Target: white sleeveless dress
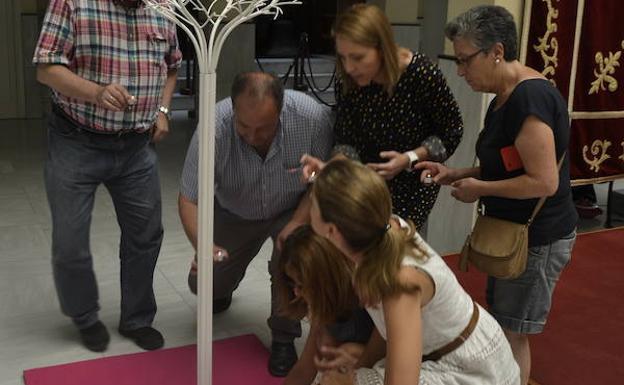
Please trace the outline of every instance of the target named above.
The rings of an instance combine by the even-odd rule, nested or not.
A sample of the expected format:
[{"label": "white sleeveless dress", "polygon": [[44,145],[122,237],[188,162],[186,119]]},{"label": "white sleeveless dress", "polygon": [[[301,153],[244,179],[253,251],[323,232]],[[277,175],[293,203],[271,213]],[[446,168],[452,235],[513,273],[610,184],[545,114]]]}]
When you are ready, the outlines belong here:
[{"label": "white sleeveless dress", "polygon": [[[498,323],[486,310],[479,306],[479,320],[474,330],[465,342],[459,347],[439,360],[422,362],[419,385],[520,385],[519,367],[515,361],[510,347]],[[429,275],[435,284],[435,293],[430,302],[422,308],[422,337],[423,355],[438,349],[455,339],[467,326],[472,315],[473,303],[471,298],[463,289],[452,272],[441,257],[416,233],[415,240],[430,256],[428,260],[422,262],[406,255],[403,261],[403,266],[414,266]],[[356,375],[358,385],[384,384],[385,363],[382,359],[372,369],[362,368],[358,369]],[[367,309],[382,337],[386,340],[386,328],[383,311],[383,302],[377,306]],[[401,221],[402,226],[406,226],[405,222]]]}]

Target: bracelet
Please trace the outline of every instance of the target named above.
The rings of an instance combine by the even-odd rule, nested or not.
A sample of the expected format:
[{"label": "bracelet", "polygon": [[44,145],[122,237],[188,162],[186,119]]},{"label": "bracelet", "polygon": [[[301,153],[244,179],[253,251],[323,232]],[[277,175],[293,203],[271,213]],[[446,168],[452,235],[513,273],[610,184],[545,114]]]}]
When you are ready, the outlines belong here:
[{"label": "bracelet", "polygon": [[164,114],[169,121],[171,117],[171,114],[170,109],[162,105],[161,104],[158,108],[158,111]]},{"label": "bracelet", "polygon": [[417,154],[414,150],[413,150],[403,153],[409,158],[409,162],[406,168],[407,172],[411,172],[414,166],[419,162],[419,158]]}]

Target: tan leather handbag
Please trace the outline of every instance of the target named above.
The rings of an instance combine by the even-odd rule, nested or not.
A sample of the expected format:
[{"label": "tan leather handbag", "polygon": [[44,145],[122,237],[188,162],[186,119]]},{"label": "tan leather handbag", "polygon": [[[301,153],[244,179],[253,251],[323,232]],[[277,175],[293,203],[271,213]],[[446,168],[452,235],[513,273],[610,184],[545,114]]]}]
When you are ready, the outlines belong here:
[{"label": "tan leather handbag", "polygon": [[[479,214],[472,231],[468,236],[461,252],[459,263],[460,271],[467,271],[469,262],[479,270],[491,276],[504,279],[512,279],[518,277],[525,271],[528,253],[528,228],[545,202],[546,197],[542,197],[538,202],[530,218],[526,224],[522,224]],[[565,151],[558,164],[559,171],[565,155]]]}]

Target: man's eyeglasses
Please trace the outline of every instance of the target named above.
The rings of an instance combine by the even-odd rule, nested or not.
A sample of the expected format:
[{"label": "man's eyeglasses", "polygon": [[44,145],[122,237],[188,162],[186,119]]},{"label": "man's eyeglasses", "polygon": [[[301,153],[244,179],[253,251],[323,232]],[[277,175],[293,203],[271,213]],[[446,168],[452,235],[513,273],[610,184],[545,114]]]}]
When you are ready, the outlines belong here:
[{"label": "man's eyeglasses", "polygon": [[456,57],[455,60],[455,61],[458,66],[463,65],[469,65],[473,58],[477,56],[479,54],[486,51],[482,50],[479,50],[463,58]]}]

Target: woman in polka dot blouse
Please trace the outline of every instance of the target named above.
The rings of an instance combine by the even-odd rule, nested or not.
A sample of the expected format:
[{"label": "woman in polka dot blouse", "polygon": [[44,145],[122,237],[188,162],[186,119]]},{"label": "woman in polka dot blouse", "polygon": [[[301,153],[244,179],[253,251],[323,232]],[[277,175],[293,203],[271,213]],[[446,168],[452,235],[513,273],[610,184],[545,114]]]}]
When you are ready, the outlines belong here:
[{"label": "woman in polka dot blouse", "polygon": [[356,4],[338,18],[334,32],[336,45],[339,80],[337,90],[337,114],[335,130],[336,145],[349,145],[356,150],[361,161],[376,171],[386,179],[392,195],[394,213],[404,218],[410,218],[419,229],[425,221],[435,201],[439,189],[438,185],[426,185],[420,182],[418,173],[410,173],[411,168],[419,161],[426,160],[444,161],[454,152],[462,137],[463,125],[458,106],[439,68],[428,60],[425,56],[397,46],[393,39],[390,24],[381,10],[373,5]]}]

